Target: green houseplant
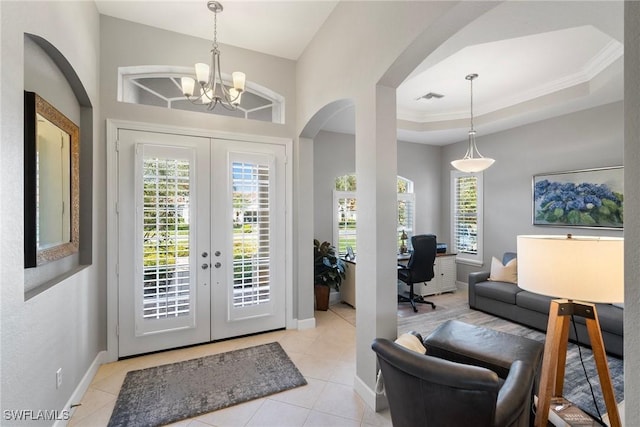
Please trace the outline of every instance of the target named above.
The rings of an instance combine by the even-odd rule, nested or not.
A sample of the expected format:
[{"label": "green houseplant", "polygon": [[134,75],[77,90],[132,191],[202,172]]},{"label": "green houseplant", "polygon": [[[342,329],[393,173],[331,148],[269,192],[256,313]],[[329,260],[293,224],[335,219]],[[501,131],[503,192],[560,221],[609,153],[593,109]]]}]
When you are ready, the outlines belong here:
[{"label": "green houseplant", "polygon": [[346,263],[336,255],[336,248],[326,241],[321,243],[318,239],[314,239],[314,292],[316,299],[316,309],[325,311],[328,309],[330,288],[332,287],[338,290],[345,276]]}]

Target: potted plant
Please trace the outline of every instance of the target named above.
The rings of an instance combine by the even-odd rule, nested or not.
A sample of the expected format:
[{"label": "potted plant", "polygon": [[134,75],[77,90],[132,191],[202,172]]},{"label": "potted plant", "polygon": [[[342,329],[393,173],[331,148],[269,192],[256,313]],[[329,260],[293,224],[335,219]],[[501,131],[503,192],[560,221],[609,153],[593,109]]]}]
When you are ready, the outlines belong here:
[{"label": "potted plant", "polygon": [[325,311],[328,310],[330,289],[332,287],[339,291],[340,285],[345,276],[346,263],[336,255],[335,247],[326,241],[321,244],[318,239],[314,239],[314,292],[316,300],[316,309]]}]

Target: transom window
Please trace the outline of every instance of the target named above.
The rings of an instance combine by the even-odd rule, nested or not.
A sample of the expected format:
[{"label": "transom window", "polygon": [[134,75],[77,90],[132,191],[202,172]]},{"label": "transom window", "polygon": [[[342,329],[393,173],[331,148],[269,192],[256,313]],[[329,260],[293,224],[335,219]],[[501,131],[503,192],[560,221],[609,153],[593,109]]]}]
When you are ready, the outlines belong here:
[{"label": "transom window", "polygon": [[[201,106],[192,104],[182,93],[180,77],[194,77],[192,68],[184,67],[154,66],[141,66],[137,67],[120,67],[118,78],[118,101],[123,102],[205,113],[284,124],[284,98],[270,90],[247,80],[245,90],[242,96],[242,102],[236,111],[230,111],[223,108],[217,108],[211,111]],[[223,74],[224,85],[231,87],[231,77]]]},{"label": "transom window", "polygon": [[[353,173],[335,178],[334,203],[336,211],[334,217],[334,239],[339,255],[345,255],[349,246],[357,253],[356,230],[357,207],[356,194],[356,179]],[[415,196],[413,192],[413,182],[400,176],[397,179],[398,196],[397,215],[397,247],[399,252],[402,243],[401,238],[403,230],[407,236],[406,245],[411,251],[411,237],[414,233],[415,208]]]}]

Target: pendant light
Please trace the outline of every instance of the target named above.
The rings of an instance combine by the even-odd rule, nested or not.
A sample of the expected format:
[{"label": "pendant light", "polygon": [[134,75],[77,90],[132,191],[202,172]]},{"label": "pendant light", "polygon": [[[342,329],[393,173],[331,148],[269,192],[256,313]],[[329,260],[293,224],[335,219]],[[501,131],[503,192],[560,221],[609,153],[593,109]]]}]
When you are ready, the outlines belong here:
[{"label": "pendant light", "polygon": [[475,138],[476,132],[474,128],[473,117],[473,80],[478,77],[478,74],[468,74],[465,78],[470,81],[470,129],[468,133],[468,147],[466,153],[462,159],[452,161],[451,163],[453,167],[460,171],[470,173],[483,171],[491,166],[495,161],[495,159],[483,157],[479,152],[477,148]]},{"label": "pendant light", "polygon": [[214,13],[214,36],[211,51],[211,56],[210,65],[203,63],[196,63],[195,69],[198,86],[198,90],[194,95],[194,90],[196,81],[190,77],[183,77],[181,80],[182,90],[184,95],[188,100],[197,105],[203,105],[209,110],[213,110],[218,104],[229,110],[236,110],[241,102],[241,96],[245,88],[245,74],[241,72],[232,72],[233,87],[227,88],[223,83],[220,65],[220,52],[217,40],[217,14],[223,11],[223,6],[217,1],[212,0],[207,3],[208,9]]}]

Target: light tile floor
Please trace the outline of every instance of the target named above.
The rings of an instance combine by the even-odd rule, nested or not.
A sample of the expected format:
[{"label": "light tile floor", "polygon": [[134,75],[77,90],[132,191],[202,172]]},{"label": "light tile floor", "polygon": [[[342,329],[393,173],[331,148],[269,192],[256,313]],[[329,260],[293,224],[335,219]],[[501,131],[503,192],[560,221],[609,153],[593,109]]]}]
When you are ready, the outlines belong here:
[{"label": "light tile floor", "polygon": [[307,380],[308,385],[176,423],[172,426],[189,427],[225,426],[338,427],[391,426],[389,410],[377,413],[370,409],[354,391],[353,384],[355,373],[355,326],[333,311],[316,312],[316,328],[301,331],[295,330],[280,331],[138,357],[102,365],[68,425],[72,427],[98,427],[107,425],[127,371],[165,364],[275,341],[279,342]]}]

